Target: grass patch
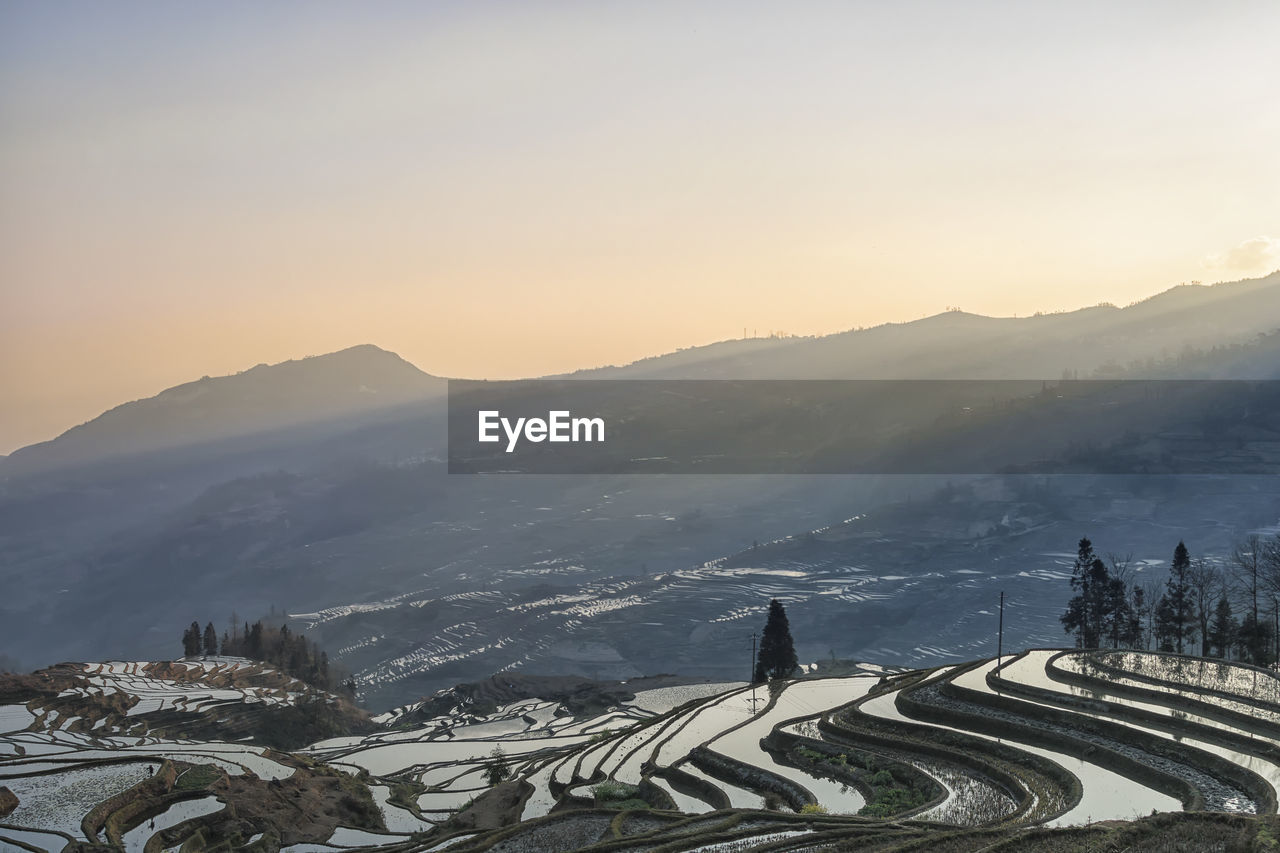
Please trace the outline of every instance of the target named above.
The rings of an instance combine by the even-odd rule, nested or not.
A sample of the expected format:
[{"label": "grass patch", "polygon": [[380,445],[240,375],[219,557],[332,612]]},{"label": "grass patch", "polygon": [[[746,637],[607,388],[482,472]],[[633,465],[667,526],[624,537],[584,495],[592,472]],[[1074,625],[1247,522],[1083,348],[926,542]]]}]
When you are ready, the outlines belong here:
[{"label": "grass patch", "polygon": [[611,780],[597,784],[591,789],[595,806],[603,808],[623,810],[646,809],[651,808],[650,804],[639,796],[639,789],[635,786],[625,784]]},{"label": "grass patch", "polygon": [[417,801],[420,795],[427,791],[427,786],[419,781],[408,779],[400,779],[390,785],[390,792],[387,803],[405,808],[416,814],[417,808]]},{"label": "grass patch", "polygon": [[174,789],[178,791],[188,791],[205,790],[221,778],[223,772],[215,765],[207,764],[193,766],[177,776]]}]

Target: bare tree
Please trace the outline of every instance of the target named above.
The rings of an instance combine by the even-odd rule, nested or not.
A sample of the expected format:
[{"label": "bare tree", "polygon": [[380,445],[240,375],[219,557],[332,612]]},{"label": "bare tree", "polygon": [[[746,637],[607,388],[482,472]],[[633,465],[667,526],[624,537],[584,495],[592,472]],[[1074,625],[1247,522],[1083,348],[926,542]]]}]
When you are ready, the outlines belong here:
[{"label": "bare tree", "polygon": [[1137,621],[1138,617],[1131,598],[1130,584],[1132,557],[1131,553],[1121,557],[1108,553],[1109,570],[1104,593],[1104,623],[1111,640],[1112,648],[1131,647],[1136,644],[1139,631]]},{"label": "bare tree", "polygon": [[1266,565],[1265,558],[1268,544],[1258,534],[1251,534],[1241,543],[1236,545],[1233,550],[1229,567],[1233,590],[1242,597],[1246,606],[1246,613],[1242,626],[1243,634],[1240,639],[1253,663],[1262,663],[1264,641],[1259,620],[1259,602],[1265,591],[1266,576],[1265,569]]},{"label": "bare tree", "polygon": [[1280,532],[1273,537],[1260,543],[1260,561],[1262,566],[1263,586],[1274,596],[1280,597]]},{"label": "bare tree", "polygon": [[1142,610],[1143,624],[1142,635],[1140,639],[1140,645],[1143,650],[1150,650],[1155,627],[1155,610],[1163,590],[1163,584],[1155,580],[1150,580],[1143,583],[1141,587],[1143,591],[1143,605]]},{"label": "bare tree", "polygon": [[1189,592],[1200,637],[1202,658],[1210,655],[1210,622],[1219,599],[1222,582],[1222,575],[1219,569],[1203,558],[1193,560],[1188,571]]},{"label": "bare tree", "polygon": [[1108,553],[1107,559],[1110,564],[1110,570],[1112,577],[1119,579],[1123,584],[1130,585],[1133,573],[1132,567],[1133,561],[1132,553],[1128,553],[1121,557],[1113,553]]}]

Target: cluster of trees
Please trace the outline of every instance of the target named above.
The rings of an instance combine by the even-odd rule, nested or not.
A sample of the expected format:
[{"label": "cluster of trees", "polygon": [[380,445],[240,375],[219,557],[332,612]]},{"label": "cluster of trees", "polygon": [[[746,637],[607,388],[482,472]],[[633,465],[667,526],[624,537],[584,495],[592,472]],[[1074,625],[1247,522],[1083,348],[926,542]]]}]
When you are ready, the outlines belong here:
[{"label": "cluster of trees", "polygon": [[1277,662],[1277,626],[1280,622],[1280,535],[1269,539],[1252,534],[1235,547],[1229,559],[1220,563],[1192,558],[1183,541],[1176,544],[1167,581],[1142,583],[1133,579],[1129,557],[1100,559],[1087,537],[1080,540],[1070,582],[1075,593],[1060,620],[1067,632],[1075,634],[1077,646],[1148,649],[1238,660],[1264,666]]},{"label": "cluster of trees", "polygon": [[266,625],[260,620],[251,625],[245,621],[242,629],[235,621],[229,631],[224,631],[220,640],[212,622],[207,623],[203,631],[195,620],[183,633],[183,656],[217,655],[238,656],[270,664],[289,675],[324,690],[340,690],[354,694],[354,682],[349,678],[343,681],[339,673],[331,667],[326,653],[301,633],[291,632],[285,624],[277,628]]}]

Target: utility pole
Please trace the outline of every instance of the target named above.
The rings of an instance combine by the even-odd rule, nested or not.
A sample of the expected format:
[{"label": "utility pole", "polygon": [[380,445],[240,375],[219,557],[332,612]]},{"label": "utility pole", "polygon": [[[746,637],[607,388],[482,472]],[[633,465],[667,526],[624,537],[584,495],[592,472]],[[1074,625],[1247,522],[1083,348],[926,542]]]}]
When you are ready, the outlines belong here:
[{"label": "utility pole", "polygon": [[1273,636],[1275,640],[1275,646],[1276,652],[1273,664],[1276,668],[1280,668],[1280,602],[1274,594],[1273,597],[1273,613],[1274,625]]},{"label": "utility pole", "polygon": [[999,615],[998,640],[997,667],[997,673],[1002,663],[1003,628],[1004,593],[1002,590],[1000,594]]},{"label": "utility pole", "polygon": [[756,650],[757,644],[757,635],[753,632],[751,636],[752,644],[751,669],[750,682],[752,686],[752,696],[751,700],[752,714],[754,715],[757,706],[756,687],[754,678],[757,660],[757,654]]}]

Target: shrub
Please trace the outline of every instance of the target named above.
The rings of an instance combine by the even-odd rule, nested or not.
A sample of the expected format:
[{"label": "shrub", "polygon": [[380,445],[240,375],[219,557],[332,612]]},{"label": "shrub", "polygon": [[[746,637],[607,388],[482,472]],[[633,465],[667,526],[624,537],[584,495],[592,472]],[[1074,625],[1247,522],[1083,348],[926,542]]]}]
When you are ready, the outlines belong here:
[{"label": "shrub", "polygon": [[616,807],[617,804],[638,798],[638,787],[628,785],[612,780],[607,780],[596,785],[591,789],[596,804],[608,807]]},{"label": "shrub", "polygon": [[511,774],[511,769],[506,762],[507,758],[500,745],[494,747],[490,754],[490,759],[485,766],[485,774],[486,780],[490,786],[495,786],[507,780]]}]

